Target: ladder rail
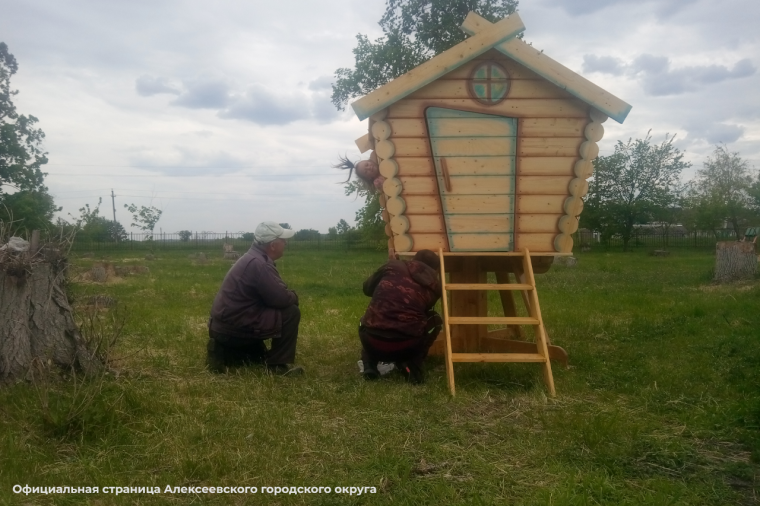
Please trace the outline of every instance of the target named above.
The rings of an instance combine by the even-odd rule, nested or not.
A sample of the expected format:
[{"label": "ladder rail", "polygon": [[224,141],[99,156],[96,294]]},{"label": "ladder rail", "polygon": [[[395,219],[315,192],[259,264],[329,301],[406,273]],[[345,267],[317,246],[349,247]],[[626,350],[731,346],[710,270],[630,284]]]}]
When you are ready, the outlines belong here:
[{"label": "ladder rail", "polygon": [[442,248],[439,248],[440,271],[442,294],[441,294],[444,323],[446,347],[445,348],[445,355],[447,375],[450,392],[453,397],[455,394],[455,389],[451,342],[451,334],[449,321],[449,317],[446,288],[444,257]]}]

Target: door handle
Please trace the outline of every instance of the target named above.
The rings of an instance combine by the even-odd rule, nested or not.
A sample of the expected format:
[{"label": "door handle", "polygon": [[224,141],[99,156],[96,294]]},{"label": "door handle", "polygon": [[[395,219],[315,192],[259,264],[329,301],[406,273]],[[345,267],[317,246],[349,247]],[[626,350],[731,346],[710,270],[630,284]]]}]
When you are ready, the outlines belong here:
[{"label": "door handle", "polygon": [[444,180],[444,184],[446,192],[451,192],[451,182],[448,170],[446,159],[442,157],[440,161],[442,173]]}]

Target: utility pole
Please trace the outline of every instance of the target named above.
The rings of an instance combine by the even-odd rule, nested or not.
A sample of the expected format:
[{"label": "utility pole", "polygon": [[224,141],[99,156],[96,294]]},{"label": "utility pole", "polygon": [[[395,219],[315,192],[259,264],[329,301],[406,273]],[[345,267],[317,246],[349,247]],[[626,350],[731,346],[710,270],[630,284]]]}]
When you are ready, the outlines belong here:
[{"label": "utility pole", "polygon": [[115,200],[115,196],[113,190],[112,188],[111,192],[113,211],[113,221],[116,222],[116,215]]}]

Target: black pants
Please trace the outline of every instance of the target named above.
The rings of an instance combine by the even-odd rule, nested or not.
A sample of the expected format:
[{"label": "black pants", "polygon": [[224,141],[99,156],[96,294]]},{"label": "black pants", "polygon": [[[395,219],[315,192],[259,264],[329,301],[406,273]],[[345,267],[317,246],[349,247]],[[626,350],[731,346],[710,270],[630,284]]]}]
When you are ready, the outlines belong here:
[{"label": "black pants", "polygon": [[292,364],[295,360],[298,331],[301,314],[298,306],[292,305],[282,310],[282,328],[281,337],[271,339],[271,345],[268,351],[263,341],[271,338],[266,337],[258,338],[243,338],[220,334],[209,329],[209,337],[214,340],[216,345],[223,349],[226,365],[233,365],[248,362],[263,362],[269,365]]},{"label": "black pants", "polygon": [[442,328],[442,318],[434,311],[430,310],[427,314],[426,326],[422,335],[414,337],[399,334],[393,339],[388,331],[382,332],[383,336],[373,333],[373,329],[361,326],[359,328],[359,335],[362,346],[362,360],[375,369],[378,362],[407,362],[421,368],[430,348],[435,341]]}]

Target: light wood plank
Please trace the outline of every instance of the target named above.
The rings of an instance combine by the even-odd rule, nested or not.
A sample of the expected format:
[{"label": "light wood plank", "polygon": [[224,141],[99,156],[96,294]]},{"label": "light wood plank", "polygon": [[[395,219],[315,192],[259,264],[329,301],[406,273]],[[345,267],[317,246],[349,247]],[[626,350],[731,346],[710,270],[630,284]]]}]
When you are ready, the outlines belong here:
[{"label": "light wood plank", "polygon": [[452,362],[463,363],[539,363],[546,362],[545,358],[539,354],[521,353],[452,353]]},{"label": "light wood plank", "polygon": [[486,61],[496,61],[506,69],[509,74],[511,81],[527,79],[530,80],[544,79],[543,77],[529,69],[525,66],[506,56],[494,48],[474,58],[469,62],[446,74],[438,80],[452,79],[457,80],[466,79],[470,77],[475,67]]},{"label": "light wood plank", "polygon": [[517,143],[517,147],[519,156],[524,157],[536,156],[549,157],[555,156],[564,157],[578,156],[580,146],[585,140],[577,137],[570,137],[566,138],[560,137],[546,137],[542,138],[538,137],[520,137]]},{"label": "light wood plank", "polygon": [[519,132],[521,137],[573,137],[584,138],[584,130],[589,122],[588,118],[521,118],[518,123]]},{"label": "light wood plank", "polygon": [[515,188],[511,177],[504,175],[493,176],[473,175],[463,176],[450,176],[451,192],[443,191],[442,195],[467,194],[479,195],[498,194],[515,194]]},{"label": "light wood plank", "polygon": [[448,249],[448,240],[446,234],[420,233],[410,234],[414,242],[413,251],[419,251],[422,249],[427,249],[435,251],[441,248],[447,251]]},{"label": "light wood plank", "polygon": [[426,194],[426,195],[438,193],[438,184],[435,177],[429,176],[403,176],[399,178],[402,183],[403,191],[403,195],[418,194]]},{"label": "light wood plank", "polygon": [[488,284],[490,283],[483,284],[477,283],[465,284],[459,283],[455,284],[449,283],[445,286],[447,290],[501,290],[508,290],[512,291],[525,290],[532,290],[533,286],[526,284],[518,284],[514,283],[504,284]]},{"label": "light wood plank", "polygon": [[430,133],[431,137],[515,137],[517,132],[511,121],[505,121],[506,118],[499,118],[485,117],[483,118],[435,118],[430,124]]},{"label": "light wood plank", "polygon": [[513,220],[510,214],[490,214],[486,215],[480,214],[475,214],[471,215],[465,214],[453,214],[447,216],[448,224],[448,231],[461,233],[466,232],[477,233],[481,232],[494,233],[507,233],[511,231],[512,223]]},{"label": "light wood plank", "polygon": [[355,143],[361,154],[374,148],[374,139],[371,138],[369,134],[365,134],[365,135],[355,140]]},{"label": "light wood plank", "polygon": [[437,195],[406,195],[404,198],[406,205],[404,214],[436,214],[442,212],[440,202]]},{"label": "light wood plank", "polygon": [[518,195],[569,195],[568,184],[573,178],[569,177],[555,176],[521,176],[517,178],[517,185]]},{"label": "light wood plank", "polygon": [[513,37],[525,29],[519,15],[514,14],[482,29],[480,33],[465,40],[365,96],[351,104],[360,121],[364,119],[449,72],[490,49],[496,44]]},{"label": "light wood plank", "polygon": [[[564,89],[617,121],[622,123],[631,109],[630,105],[562,65],[520,39],[513,38],[494,46],[499,51],[543,76],[551,82]],[[488,21],[472,11],[464,21],[462,28],[465,32],[473,36],[482,31],[489,29]]]},{"label": "light wood plank", "polygon": [[555,252],[554,243],[555,234],[549,233],[522,233],[516,234],[515,245],[515,250],[523,250],[527,248],[533,253],[551,253]]},{"label": "light wood plank", "polygon": [[559,215],[547,214],[519,214],[516,219],[516,231],[518,234],[529,233],[550,233],[555,234],[559,233],[558,226]]},{"label": "light wood plank", "polygon": [[451,109],[466,110],[473,112],[519,118],[534,117],[545,117],[558,118],[563,117],[586,118],[588,114],[588,105],[577,99],[508,99],[497,104],[489,106],[483,105],[471,99],[427,99],[423,100],[407,99],[400,100],[389,107],[389,118],[423,118],[425,109],[432,106]]},{"label": "light wood plank", "polygon": [[552,214],[561,215],[565,214],[563,205],[566,197],[561,195],[526,195],[517,197],[516,209],[515,212],[519,214]]},{"label": "light wood plank", "polygon": [[431,156],[429,140],[425,138],[394,138],[392,140],[395,146],[395,156],[400,157],[427,157]]},{"label": "light wood plank", "polygon": [[398,177],[409,176],[431,176],[435,178],[436,174],[432,158],[426,157],[395,157],[394,159],[398,167]]},{"label": "light wood plank", "polygon": [[386,122],[391,126],[391,137],[395,139],[401,137],[416,137],[427,138],[428,135],[426,123],[424,119],[390,119]]},{"label": "light wood plank", "polygon": [[444,211],[447,215],[455,213],[472,214],[502,214],[512,212],[513,202],[513,197],[509,195],[452,195],[442,197],[442,202]]},{"label": "light wood plank", "polygon": [[511,244],[512,234],[503,233],[493,234],[484,233],[480,234],[455,233],[449,235],[451,245],[451,249],[465,251],[505,251],[513,249]]},{"label": "light wood plank", "polygon": [[539,323],[538,319],[531,317],[478,317],[456,316],[451,316],[449,319],[450,324],[463,324],[465,325],[482,324],[486,325],[491,324],[504,324],[527,325],[535,325]]},{"label": "light wood plank", "polygon": [[578,159],[577,155],[570,157],[517,157],[517,174],[520,176],[567,176],[572,177],[575,163]]},{"label": "light wood plank", "polygon": [[447,166],[450,177],[463,176],[507,176],[513,174],[515,158],[510,156],[496,157],[479,157],[453,157],[447,158]]},{"label": "light wood plank", "polygon": [[437,157],[450,157],[473,156],[483,157],[488,156],[513,156],[515,153],[515,138],[509,137],[494,138],[482,137],[435,137],[431,139],[433,151]]},{"label": "light wood plank", "polygon": [[433,233],[441,235],[445,235],[445,226],[442,214],[421,215],[407,214],[406,217],[409,222],[409,228],[408,233],[414,235],[422,233]]},{"label": "light wood plank", "polygon": [[[511,99],[517,98],[521,99],[528,98],[557,98],[561,99],[572,98],[570,94],[544,79],[535,80],[509,80],[510,85],[506,96]],[[406,97],[412,99],[437,99],[470,98],[468,87],[468,79],[438,79]]]}]

